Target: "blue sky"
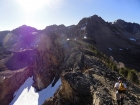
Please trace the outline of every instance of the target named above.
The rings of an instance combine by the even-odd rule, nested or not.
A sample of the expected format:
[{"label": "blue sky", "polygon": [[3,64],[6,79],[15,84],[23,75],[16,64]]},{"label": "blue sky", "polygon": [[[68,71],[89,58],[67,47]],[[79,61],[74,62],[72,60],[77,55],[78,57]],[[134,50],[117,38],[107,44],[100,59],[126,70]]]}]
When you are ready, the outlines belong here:
[{"label": "blue sky", "polygon": [[140,7],[140,0],[0,0],[0,31],[5,30],[11,30],[25,24],[31,26],[32,26],[38,29],[43,29],[47,26],[49,25],[56,24],[58,25],[63,24],[67,26],[75,24],[76,26],[81,19],[85,17],[89,17],[95,14],[96,14],[104,19],[105,21],[112,22],[118,19],[122,19],[128,22],[134,22],[140,24],[140,11],[139,13]]}]

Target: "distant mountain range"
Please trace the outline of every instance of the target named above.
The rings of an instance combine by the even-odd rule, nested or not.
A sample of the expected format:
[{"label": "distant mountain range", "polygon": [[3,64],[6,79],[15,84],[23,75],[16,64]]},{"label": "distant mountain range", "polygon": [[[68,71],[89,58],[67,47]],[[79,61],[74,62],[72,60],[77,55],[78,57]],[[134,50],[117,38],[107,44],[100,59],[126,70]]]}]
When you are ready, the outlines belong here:
[{"label": "distant mountain range", "polygon": [[[113,22],[106,22],[100,17],[96,15],[94,15],[88,18],[84,18],[76,25],[69,26],[67,27],[63,25],[54,25],[48,26],[43,30],[38,30],[35,28],[24,25],[15,29],[11,31],[6,31],[0,32],[0,40],[1,45],[3,43],[1,42],[11,45],[8,47],[11,51],[13,47],[14,51],[22,49],[28,49],[26,48],[33,45],[30,44],[34,44],[39,40],[41,40],[39,38],[33,39],[34,38],[35,38],[34,34],[38,34],[43,32],[47,34],[50,33],[56,33],[62,37],[73,39],[82,39],[87,38],[92,40],[88,40],[88,43],[92,44],[99,50],[105,54],[109,57],[112,56],[117,62],[121,62],[125,64],[126,67],[140,71],[140,64],[139,66],[140,58],[140,25],[136,23],[132,23],[124,22],[126,21],[120,19]],[[4,42],[3,40],[8,34],[11,39],[5,41],[7,41],[8,42]],[[14,48],[14,44],[19,43],[17,42],[21,42],[21,46],[19,45]],[[33,42],[30,41],[35,41]]]}]

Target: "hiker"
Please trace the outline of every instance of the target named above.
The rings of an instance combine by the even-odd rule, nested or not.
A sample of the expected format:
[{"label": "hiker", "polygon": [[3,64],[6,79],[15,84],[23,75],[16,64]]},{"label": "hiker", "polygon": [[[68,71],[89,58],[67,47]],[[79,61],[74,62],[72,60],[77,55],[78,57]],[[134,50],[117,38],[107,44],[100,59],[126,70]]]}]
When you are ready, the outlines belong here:
[{"label": "hiker", "polygon": [[116,92],[116,97],[118,105],[123,105],[124,94],[127,88],[125,83],[123,82],[123,78],[119,77],[118,80],[117,84],[116,82],[114,86],[114,87],[117,91]]}]

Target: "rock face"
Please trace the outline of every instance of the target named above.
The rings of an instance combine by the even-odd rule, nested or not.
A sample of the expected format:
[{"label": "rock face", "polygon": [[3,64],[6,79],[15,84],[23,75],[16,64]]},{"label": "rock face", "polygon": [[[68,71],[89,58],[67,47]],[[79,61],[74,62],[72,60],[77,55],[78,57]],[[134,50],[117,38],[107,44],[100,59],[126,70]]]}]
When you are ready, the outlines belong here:
[{"label": "rock face", "polygon": [[32,71],[28,69],[31,69],[29,68],[24,68],[20,70],[19,70],[16,72],[7,72],[9,71],[2,73],[0,73],[0,104],[3,105],[7,105],[12,101],[14,93],[16,92],[14,91],[18,91],[16,90],[20,88],[20,87],[25,81],[28,77],[32,76]]},{"label": "rock face", "polygon": [[109,56],[113,56],[116,61],[119,61],[124,63],[126,67],[133,68],[137,70],[138,71],[140,71],[139,68],[140,68],[138,62],[140,62],[139,59],[140,58],[138,54],[140,53],[139,47],[140,45],[140,39],[139,41],[140,35],[140,25],[138,24],[132,23],[128,23],[122,20],[117,20],[116,22],[112,23],[105,22],[103,19],[97,16],[92,16],[91,18],[87,18],[85,22],[85,19],[81,20],[78,25],[81,27],[84,27],[81,25],[85,25],[83,26],[87,28],[82,32],[79,35],[80,39],[81,37],[83,38],[85,34],[87,38],[91,38],[93,40],[88,43],[92,43],[97,49],[101,51],[109,57]]},{"label": "rock face", "polygon": [[124,63],[126,67],[140,71],[140,67],[138,62],[140,62],[140,58],[139,54],[140,52],[139,48],[140,44],[140,26],[139,24],[126,22],[123,20],[119,19],[111,23],[110,22],[106,22],[100,17],[96,15],[94,15],[88,18],[83,18],[76,26],[72,26],[66,27],[62,25],[63,26],[58,26],[54,25],[46,27],[46,31],[59,33],[60,36],[64,36],[63,35],[67,38],[75,39],[86,39],[87,37],[88,41],[87,42],[92,44],[99,50],[108,56],[108,57],[113,56],[116,61]]},{"label": "rock face", "polygon": [[[57,93],[55,98],[53,98],[47,101],[44,105],[66,105],[64,104],[71,105],[84,105],[92,103],[92,94],[90,93],[91,83],[92,85],[96,84],[94,80],[89,76],[86,76],[79,72],[80,73],[66,73],[62,74],[61,78],[62,82],[62,86],[58,91],[58,93]],[[56,101],[55,99],[56,98]],[[52,100],[54,101],[51,101]]]},{"label": "rock face", "polygon": [[[67,68],[67,69],[62,70],[61,79],[62,83],[61,87],[57,90],[53,98],[52,96],[49,100],[48,98],[43,105],[116,105],[115,95],[115,91],[113,88],[114,85],[117,80],[116,76],[117,77],[121,76],[116,72],[110,69],[102,62],[104,62],[103,58],[101,61],[102,56],[100,54],[100,56],[92,50],[89,50],[86,44],[86,43],[79,41],[71,41],[73,40],[69,41],[69,45],[70,45],[68,49],[70,49],[68,54],[70,54],[68,58],[66,59],[65,63],[62,64],[62,67]],[[124,101],[126,105],[137,105],[140,103],[139,98],[140,100],[139,94],[140,96],[140,88],[134,85],[130,82],[126,80],[125,80],[128,86],[129,84],[128,90],[125,97],[125,101]],[[132,90],[134,89],[138,90],[136,94],[135,92],[137,91]]]},{"label": "rock face", "polygon": [[36,89],[41,90],[48,86],[53,80],[54,78],[54,82],[59,79],[60,71],[59,67],[63,61],[64,57],[63,51],[63,47],[61,46],[63,46],[59,40],[60,40],[59,37],[58,38],[56,34],[53,34],[45,36],[41,39],[41,41],[38,48],[40,48],[37,50],[39,50],[36,55],[36,60],[33,64],[32,67],[33,65],[33,73],[35,74],[33,74],[35,82],[35,84],[34,84],[36,88]]},{"label": "rock face", "polygon": [[[7,68],[11,69],[12,71],[7,70],[0,73],[0,104],[3,105],[8,105],[8,103],[10,103],[13,98],[13,95],[16,90],[23,84],[28,77],[33,76],[34,82],[33,86],[35,87],[37,91],[41,90],[47,87],[53,80],[54,78],[54,82],[53,85],[59,79],[60,71],[59,67],[62,62],[63,62],[64,56],[63,52],[63,47],[61,44],[59,37],[58,38],[56,34],[47,34],[47,35],[42,33],[40,39],[41,40],[38,45],[38,48],[31,50],[26,49],[14,54],[8,60],[7,58],[6,64]],[[26,66],[26,70],[25,68]]]},{"label": "rock face", "polygon": [[30,65],[34,62],[36,58],[35,59],[37,51],[35,50],[28,50],[30,51],[21,52],[13,54],[13,55],[5,64],[7,67],[8,68],[11,70],[17,70],[25,67]]},{"label": "rock face", "polygon": [[[116,76],[118,75],[114,72],[108,71],[106,72],[111,73],[107,76],[106,74],[106,77],[102,77],[104,76],[102,73],[105,71],[100,71],[101,74],[97,74],[94,72],[98,72],[92,68],[93,69],[89,69],[84,73],[79,72],[73,73],[74,72],[68,73],[70,72],[61,74],[62,85],[56,92],[54,95],[55,96],[45,101],[46,102],[42,105],[116,105],[115,96],[115,90],[113,90],[113,86],[115,77]],[[124,101],[125,104],[128,105],[137,105],[140,103],[139,98],[140,100],[140,97],[135,97],[134,94],[140,95],[140,91],[137,92],[139,93],[135,93],[133,90],[129,89],[129,90],[126,94]],[[140,89],[130,84],[129,85],[136,89]],[[97,69],[100,70],[100,69],[101,68]]]},{"label": "rock face", "polygon": [[[0,105],[8,105],[12,101],[14,92],[21,86],[28,77],[33,76],[34,83],[33,84],[37,91],[39,91],[47,87],[51,82],[53,87],[59,78],[61,78],[62,84],[59,88],[55,93],[53,97],[45,101],[44,105],[115,105],[116,103],[114,93],[113,86],[117,79],[120,75],[107,66],[110,61],[108,57],[111,56],[111,61],[116,60],[122,62],[120,66],[124,63],[127,67],[131,67],[139,70],[139,52],[140,54],[139,46],[139,42],[140,34],[139,36],[140,26],[137,24],[127,23],[122,20],[117,20],[116,22],[112,23],[105,22],[101,17],[94,15],[93,17],[87,18],[82,19],[75,27],[75,25],[67,27],[63,25],[58,26],[54,25],[46,27],[43,31],[39,31],[34,28],[25,26],[20,27],[10,32],[9,31],[5,32],[7,36],[1,35],[5,42],[0,44],[2,45],[13,53],[5,59],[0,60],[0,63],[5,64],[7,68],[5,71],[0,72]],[[126,94],[125,101],[126,105],[136,105],[140,104],[140,87],[134,84],[127,80],[125,80],[129,86]],[[131,30],[129,29],[134,28]]]}]

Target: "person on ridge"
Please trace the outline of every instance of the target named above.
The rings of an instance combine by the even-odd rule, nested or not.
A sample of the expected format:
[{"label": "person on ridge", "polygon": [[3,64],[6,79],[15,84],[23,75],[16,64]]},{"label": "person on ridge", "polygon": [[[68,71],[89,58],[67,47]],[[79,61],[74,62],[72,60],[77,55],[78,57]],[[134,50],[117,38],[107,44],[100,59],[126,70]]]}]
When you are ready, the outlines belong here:
[{"label": "person on ridge", "polygon": [[115,93],[117,101],[118,105],[123,105],[124,94],[127,88],[126,84],[123,82],[123,78],[119,77],[118,80],[119,81],[115,83],[114,87],[116,90],[116,95]]}]

